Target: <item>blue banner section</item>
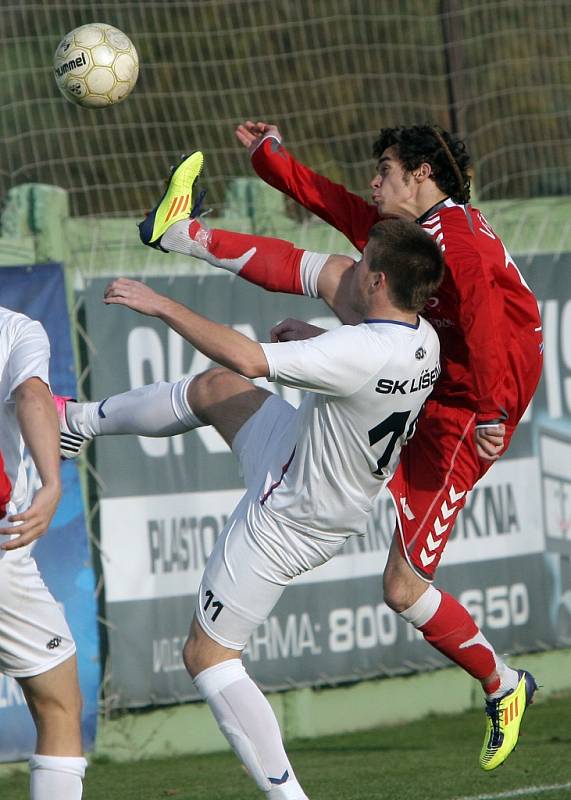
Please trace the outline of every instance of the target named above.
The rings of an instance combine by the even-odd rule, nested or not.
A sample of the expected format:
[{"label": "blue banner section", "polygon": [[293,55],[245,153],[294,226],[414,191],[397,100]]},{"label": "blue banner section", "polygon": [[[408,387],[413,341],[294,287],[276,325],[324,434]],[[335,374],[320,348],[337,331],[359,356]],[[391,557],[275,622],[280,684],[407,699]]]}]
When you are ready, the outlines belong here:
[{"label": "blue banner section", "polygon": [[[99,650],[94,573],[91,564],[78,470],[75,462],[62,462],[63,493],[55,518],[49,531],[36,545],[33,552],[45,582],[58,602],[62,604],[77,645],[80,680],[84,704],[82,725],[85,749],[90,750],[95,740],[100,676]],[[63,272],[60,264],[51,263],[24,267],[7,267],[2,269],[2,305],[25,314],[40,321],[46,329],[51,345],[50,380],[54,394],[72,395],[76,393],[75,371]],[[15,681],[0,675],[0,761],[11,761],[28,757],[35,749],[35,729],[21,691]]]}]

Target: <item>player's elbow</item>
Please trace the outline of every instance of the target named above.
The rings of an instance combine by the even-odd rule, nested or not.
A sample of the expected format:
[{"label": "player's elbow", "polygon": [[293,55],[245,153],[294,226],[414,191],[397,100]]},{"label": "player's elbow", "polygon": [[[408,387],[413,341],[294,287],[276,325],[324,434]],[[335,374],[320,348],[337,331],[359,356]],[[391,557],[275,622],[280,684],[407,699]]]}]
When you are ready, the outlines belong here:
[{"label": "player's elbow", "polygon": [[257,342],[251,342],[251,346],[247,347],[239,348],[234,352],[231,367],[245,377],[252,379],[268,376],[269,372],[267,360],[263,349]]},{"label": "player's elbow", "polygon": [[267,364],[264,360],[264,364],[260,360],[243,359],[240,364],[236,366],[237,371],[246,378],[253,379],[260,377],[268,377],[268,371]]}]

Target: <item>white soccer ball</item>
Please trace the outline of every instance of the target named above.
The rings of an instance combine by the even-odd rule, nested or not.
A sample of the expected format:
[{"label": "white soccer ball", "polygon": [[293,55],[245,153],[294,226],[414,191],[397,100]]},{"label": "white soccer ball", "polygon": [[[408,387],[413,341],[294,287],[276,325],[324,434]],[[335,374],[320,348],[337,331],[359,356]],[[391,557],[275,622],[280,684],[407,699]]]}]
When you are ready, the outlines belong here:
[{"label": "white soccer ball", "polygon": [[54,57],[54,72],[56,83],[65,98],[81,106],[91,108],[100,108],[116,104],[124,100],[132,91],[137,81],[139,70],[139,61],[137,51],[130,39],[119,29],[104,23],[90,23],[74,29],[63,38],[56,50]]}]

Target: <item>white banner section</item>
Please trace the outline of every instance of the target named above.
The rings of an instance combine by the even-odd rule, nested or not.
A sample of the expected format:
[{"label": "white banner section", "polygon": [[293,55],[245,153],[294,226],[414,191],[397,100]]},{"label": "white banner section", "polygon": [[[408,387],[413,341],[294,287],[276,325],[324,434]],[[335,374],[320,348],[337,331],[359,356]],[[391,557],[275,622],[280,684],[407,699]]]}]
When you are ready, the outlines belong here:
[{"label": "white banner section", "polygon": [[[101,542],[107,602],[116,602],[196,594],[205,564],[217,538],[242,494],[240,490],[205,492],[101,499]],[[545,549],[542,525],[542,509],[538,463],[535,457],[497,463],[470,495],[445,551],[442,564],[449,565],[506,558],[540,552]],[[385,565],[392,528],[389,495],[383,491],[372,514],[370,534],[359,542],[354,539],[347,544],[345,551],[320,568],[297,579],[294,583],[315,583],[381,574]]]},{"label": "white banner section", "polygon": [[100,506],[101,543],[107,602],[115,602],[196,594],[207,559],[229,516],[243,494],[241,489],[209,492],[135,496],[102,499]]}]

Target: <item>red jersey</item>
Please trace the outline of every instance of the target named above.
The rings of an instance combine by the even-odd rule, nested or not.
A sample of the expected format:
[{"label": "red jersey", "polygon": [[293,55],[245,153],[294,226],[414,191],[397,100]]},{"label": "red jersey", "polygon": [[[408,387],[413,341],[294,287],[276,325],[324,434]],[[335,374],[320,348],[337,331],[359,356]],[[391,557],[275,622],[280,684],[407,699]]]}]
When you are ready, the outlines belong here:
[{"label": "red jersey", "polygon": [[[447,199],[427,212],[418,221],[437,242],[443,251],[446,267],[444,279],[435,297],[431,298],[423,314],[436,328],[441,342],[442,374],[431,397],[446,405],[465,407],[476,413],[476,424],[503,420],[514,426],[525,411],[539,380],[542,361],[541,323],[537,302],[505,247],[479,210]],[[254,169],[266,182],[288,195],[343,233],[361,251],[365,248],[370,228],[383,217],[373,205],[296,161],[281,144],[271,138],[264,141],[251,157]]]}]

